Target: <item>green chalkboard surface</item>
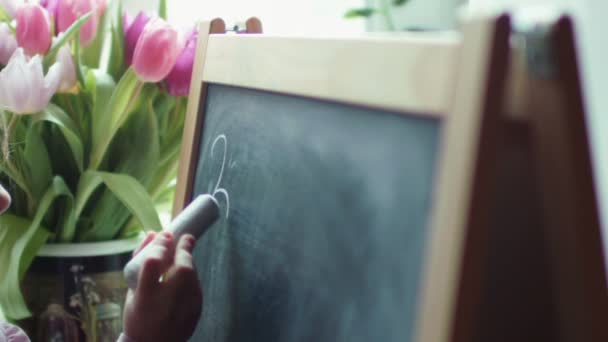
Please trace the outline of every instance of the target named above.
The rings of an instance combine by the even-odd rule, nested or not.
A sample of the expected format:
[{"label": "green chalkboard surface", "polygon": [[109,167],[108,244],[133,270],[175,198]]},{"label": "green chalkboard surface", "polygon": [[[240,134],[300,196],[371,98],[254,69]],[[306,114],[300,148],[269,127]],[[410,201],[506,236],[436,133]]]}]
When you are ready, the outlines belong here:
[{"label": "green chalkboard surface", "polygon": [[195,251],[195,257],[204,292],[203,314],[192,341],[412,341],[422,274],[441,122],[437,117],[399,114],[341,104],[241,88],[210,84],[208,89],[204,124],[194,185],[194,194],[215,193],[223,207],[224,215],[201,239]]}]

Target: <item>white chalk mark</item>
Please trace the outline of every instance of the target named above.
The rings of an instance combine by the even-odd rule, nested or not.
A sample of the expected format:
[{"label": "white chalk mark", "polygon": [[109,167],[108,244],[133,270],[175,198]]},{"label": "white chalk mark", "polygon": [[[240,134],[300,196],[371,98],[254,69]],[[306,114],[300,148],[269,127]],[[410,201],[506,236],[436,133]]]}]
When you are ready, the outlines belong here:
[{"label": "white chalk mark", "polygon": [[218,136],[217,136],[214,141],[211,148],[211,157],[213,157],[214,153],[215,147],[218,141],[223,140],[224,144],[224,152],[222,164],[219,177],[215,187],[214,192],[218,190],[223,176],[226,161],[227,151],[227,140],[226,135],[222,134]]},{"label": "white chalk mark", "polygon": [[225,198],[226,202],[226,218],[229,218],[230,208],[230,204],[229,195],[227,191],[225,189],[221,188],[216,190],[215,190],[213,194],[213,196],[217,201],[216,195],[219,194],[223,194]]},{"label": "white chalk mark", "polygon": [[[224,188],[220,188],[223,177],[223,174],[225,169],[227,156],[227,138],[223,133],[217,136],[212,144],[211,151],[211,156],[213,159],[216,144],[221,140],[223,141],[224,145],[224,152],[222,162],[222,164],[217,182],[213,191],[212,195],[217,201],[216,195],[220,194],[224,195],[226,202],[226,218],[229,218],[230,206],[230,202],[229,195],[228,191]],[[229,164],[229,168],[233,168],[237,163],[231,161]]]}]

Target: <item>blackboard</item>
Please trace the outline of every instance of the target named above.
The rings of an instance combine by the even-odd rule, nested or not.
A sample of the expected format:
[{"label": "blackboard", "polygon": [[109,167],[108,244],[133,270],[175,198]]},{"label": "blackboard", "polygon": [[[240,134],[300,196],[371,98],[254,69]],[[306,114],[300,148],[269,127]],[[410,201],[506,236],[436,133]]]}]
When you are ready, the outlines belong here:
[{"label": "blackboard", "polygon": [[194,194],[215,192],[226,214],[200,240],[194,254],[204,292],[203,314],[192,340],[199,341],[413,341],[423,267],[441,125],[441,118],[419,115],[406,115],[318,100],[210,83],[207,92],[204,121],[194,184]]}]

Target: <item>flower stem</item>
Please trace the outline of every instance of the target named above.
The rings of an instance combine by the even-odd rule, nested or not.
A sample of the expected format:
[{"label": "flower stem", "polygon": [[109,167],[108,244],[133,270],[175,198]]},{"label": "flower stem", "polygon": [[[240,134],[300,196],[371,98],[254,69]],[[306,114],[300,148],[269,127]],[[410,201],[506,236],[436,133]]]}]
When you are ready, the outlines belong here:
[{"label": "flower stem", "polygon": [[[3,156],[5,166],[4,168],[7,175],[25,192],[27,199],[27,207],[28,215],[32,216],[36,205],[34,202],[34,198],[22,174],[12,161],[10,154],[10,138],[19,118],[18,115],[13,114],[9,121],[4,133],[4,140],[2,144]],[[6,117],[3,114],[3,119]]]}]

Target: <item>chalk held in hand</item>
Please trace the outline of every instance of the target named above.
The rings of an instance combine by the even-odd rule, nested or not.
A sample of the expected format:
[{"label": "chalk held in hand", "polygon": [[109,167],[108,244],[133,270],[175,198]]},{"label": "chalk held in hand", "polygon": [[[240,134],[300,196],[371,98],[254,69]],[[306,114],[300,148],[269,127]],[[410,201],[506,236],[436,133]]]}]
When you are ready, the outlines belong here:
[{"label": "chalk held in hand", "polygon": [[[219,217],[220,213],[218,204],[215,198],[210,195],[200,195],[179,214],[170,224],[167,230],[173,234],[175,241],[179,241],[180,237],[184,234],[192,234],[197,240]],[[132,289],[136,288],[140,270],[143,263],[147,256],[148,244],[134,257],[127,264],[124,269],[124,274],[128,287]]]}]

